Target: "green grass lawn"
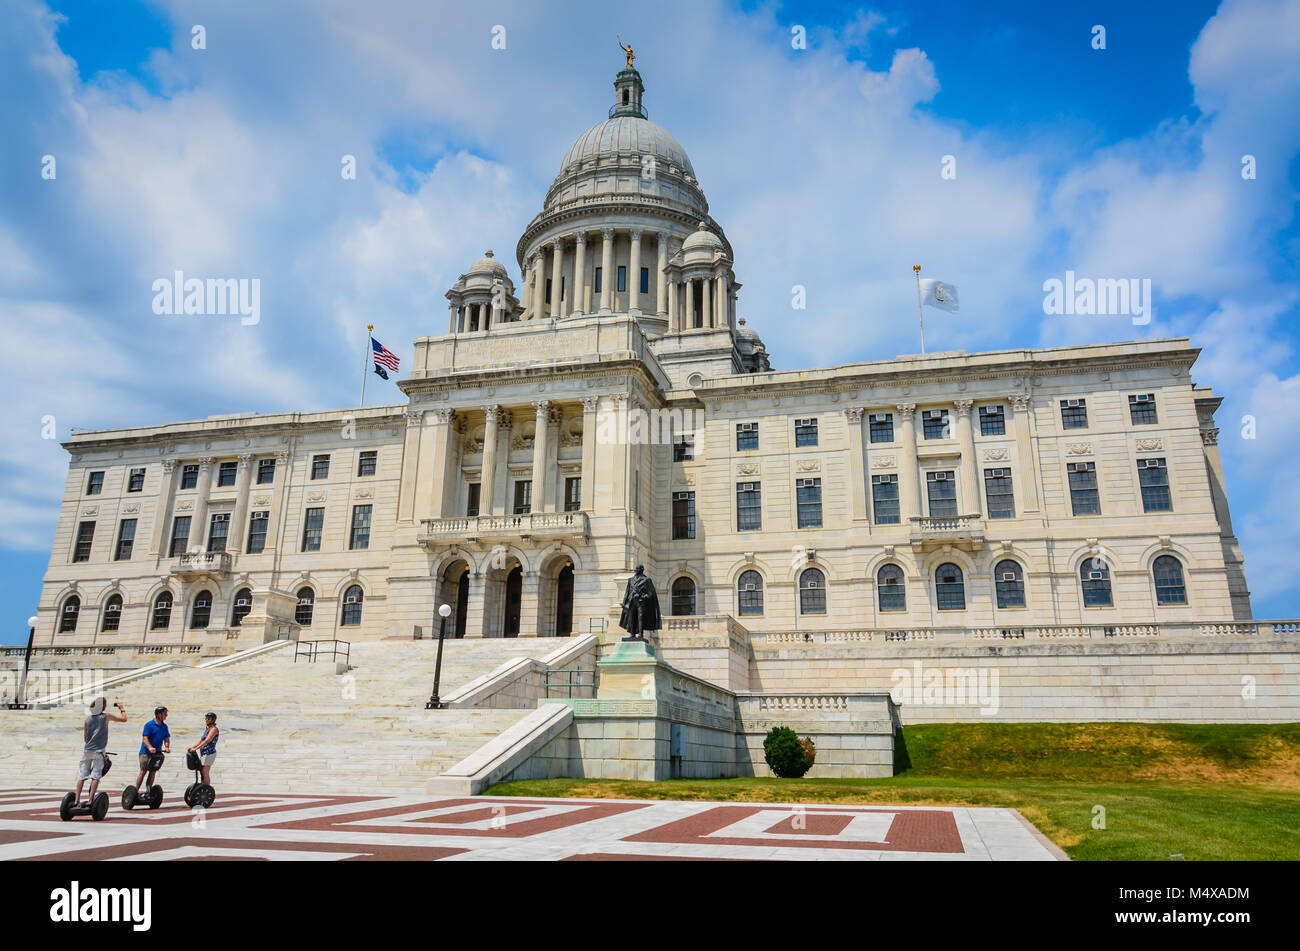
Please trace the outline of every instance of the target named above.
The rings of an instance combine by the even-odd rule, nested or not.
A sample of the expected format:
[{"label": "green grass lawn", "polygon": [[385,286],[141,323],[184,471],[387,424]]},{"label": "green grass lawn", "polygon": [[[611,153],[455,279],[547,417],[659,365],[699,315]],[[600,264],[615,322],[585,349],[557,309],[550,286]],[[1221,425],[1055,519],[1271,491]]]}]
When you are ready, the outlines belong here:
[{"label": "green grass lawn", "polygon": [[[537,780],[500,784],[488,791],[494,795],[590,797],[770,802],[867,803],[1002,806],[1015,807],[1075,860],[1165,860],[1177,853],[1189,860],[1244,859],[1300,859],[1300,725],[1006,724],[940,724],[905,727],[897,745],[897,775],[884,780],[750,778],[648,782],[584,779]],[[1096,806],[1105,807],[1105,829],[1094,828]]]}]

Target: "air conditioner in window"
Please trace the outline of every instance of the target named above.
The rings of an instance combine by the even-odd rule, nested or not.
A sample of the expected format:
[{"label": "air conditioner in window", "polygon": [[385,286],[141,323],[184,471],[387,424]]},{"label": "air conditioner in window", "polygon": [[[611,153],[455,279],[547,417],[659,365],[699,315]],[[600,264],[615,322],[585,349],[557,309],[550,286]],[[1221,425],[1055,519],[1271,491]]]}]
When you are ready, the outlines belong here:
[{"label": "air conditioner in window", "polygon": [[1016,573],[1010,571],[1001,573],[1001,580],[1004,582],[1015,582],[1017,579]]},{"label": "air conditioner in window", "polygon": [[757,590],[756,585],[752,584],[746,584],[741,590],[748,591],[752,591]]},{"label": "air conditioner in window", "polygon": [[1080,407],[1083,405],[1083,401],[1080,399],[1072,399],[1066,401],[1066,407]]},{"label": "air conditioner in window", "polygon": [[1146,394],[1141,395],[1136,395],[1136,402],[1150,402],[1153,396]]},{"label": "air conditioner in window", "polygon": [[350,604],[360,603],[360,599],[357,595],[353,595],[345,598],[345,603]]},{"label": "air conditioner in window", "polygon": [[1101,571],[1090,571],[1089,574],[1089,580],[1104,580],[1105,574]]},{"label": "air conditioner in window", "polygon": [[935,481],[947,481],[947,472],[934,473]]},{"label": "air conditioner in window", "polygon": [[251,605],[251,601],[248,599],[238,599],[235,603],[236,607],[247,607]]},{"label": "air conditioner in window", "polygon": [[300,606],[305,606],[313,604],[312,599],[306,598],[299,598],[297,604]]},{"label": "air conditioner in window", "polygon": [[890,419],[889,414],[873,414],[870,419],[875,422],[885,422]]},{"label": "air conditioner in window", "polygon": [[1071,466],[1071,471],[1076,472],[1088,472],[1088,467],[1086,463],[1076,463]]},{"label": "air conditioner in window", "polygon": [[1160,468],[1160,460],[1156,459],[1149,459],[1144,461],[1146,468]]}]

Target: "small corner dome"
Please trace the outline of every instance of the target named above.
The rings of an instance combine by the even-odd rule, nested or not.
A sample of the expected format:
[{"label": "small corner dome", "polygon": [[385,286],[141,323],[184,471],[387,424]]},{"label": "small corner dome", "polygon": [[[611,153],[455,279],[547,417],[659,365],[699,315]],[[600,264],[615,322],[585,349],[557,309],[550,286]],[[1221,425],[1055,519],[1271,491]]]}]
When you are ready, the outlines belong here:
[{"label": "small corner dome", "polygon": [[735,331],[735,336],[739,339],[757,343],[761,343],[761,339],[757,333],[752,327],[748,326],[746,320],[742,317],[738,321]]},{"label": "small corner dome", "polygon": [[720,238],[709,230],[707,222],[701,221],[697,230],[686,238],[681,247],[682,252],[687,252],[698,249],[704,249],[710,251],[716,249],[720,250],[724,247]]},{"label": "small corner dome", "polygon": [[486,250],[484,256],[474,263],[468,271],[466,276],[480,274],[491,274],[504,276],[508,273],[505,265],[495,258],[492,250]]}]

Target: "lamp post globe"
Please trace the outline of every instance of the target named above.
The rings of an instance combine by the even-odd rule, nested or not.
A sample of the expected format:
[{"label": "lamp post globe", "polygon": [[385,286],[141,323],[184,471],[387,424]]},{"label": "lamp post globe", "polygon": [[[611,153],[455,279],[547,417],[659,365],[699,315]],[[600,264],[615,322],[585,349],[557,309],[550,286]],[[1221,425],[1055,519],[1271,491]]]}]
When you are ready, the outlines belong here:
[{"label": "lamp post globe", "polygon": [[33,628],[37,626],[39,619],[37,616],[33,615],[27,619],[27,623],[29,628]]},{"label": "lamp post globe", "polygon": [[445,620],[451,613],[451,606],[444,603],[438,607],[438,614]]}]

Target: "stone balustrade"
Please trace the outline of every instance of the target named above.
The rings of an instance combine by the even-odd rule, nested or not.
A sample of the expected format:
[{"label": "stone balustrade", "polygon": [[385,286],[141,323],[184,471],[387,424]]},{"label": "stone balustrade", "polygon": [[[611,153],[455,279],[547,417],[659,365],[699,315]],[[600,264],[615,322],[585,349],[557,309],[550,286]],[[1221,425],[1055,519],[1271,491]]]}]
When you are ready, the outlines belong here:
[{"label": "stone balustrade", "polygon": [[750,637],[754,647],[776,647],[788,645],[837,644],[857,642],[901,643],[922,642],[958,643],[965,641],[1029,641],[1092,640],[1142,638],[1181,639],[1204,637],[1292,637],[1300,635],[1300,621],[1288,620],[1213,623],[1163,623],[1124,625],[1073,625],[1020,627],[877,629],[753,632]]},{"label": "stone balustrade", "polygon": [[422,528],[418,538],[419,542],[426,545],[445,544],[448,539],[485,540],[514,540],[533,537],[587,539],[589,531],[588,515],[584,512],[539,512],[513,515],[476,516],[422,520]]},{"label": "stone balustrade", "polygon": [[179,560],[171,569],[171,574],[184,579],[206,576],[224,576],[229,574],[232,568],[234,559],[231,552],[192,552],[180,556]]},{"label": "stone balustrade", "polygon": [[985,531],[984,519],[976,514],[944,517],[916,516],[910,518],[911,542],[914,549],[924,549],[927,545],[957,543],[977,550],[983,546]]}]

